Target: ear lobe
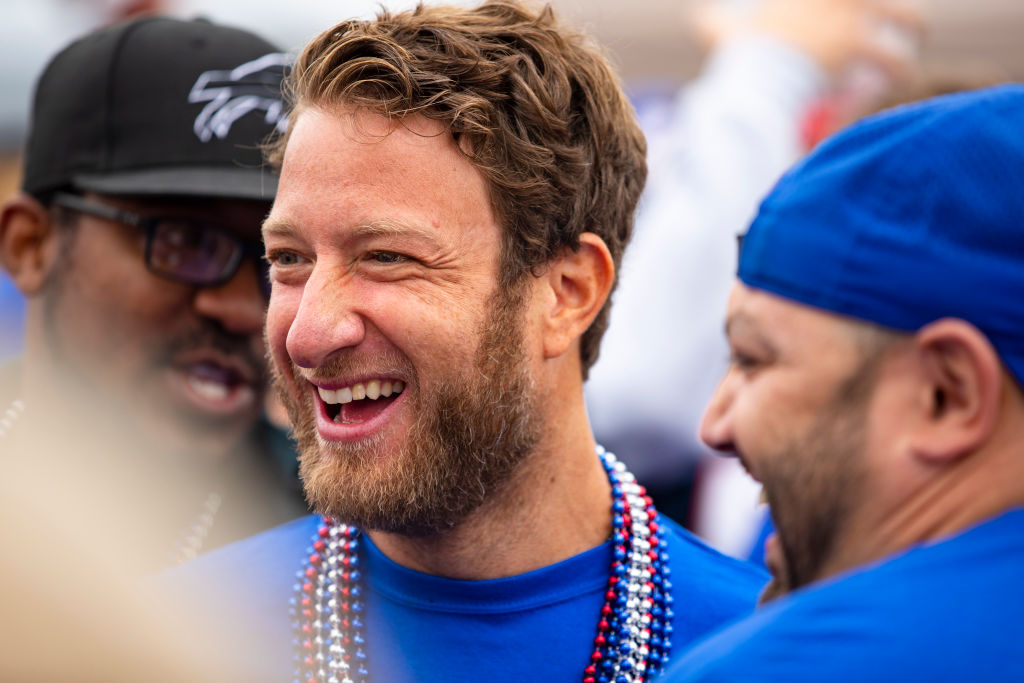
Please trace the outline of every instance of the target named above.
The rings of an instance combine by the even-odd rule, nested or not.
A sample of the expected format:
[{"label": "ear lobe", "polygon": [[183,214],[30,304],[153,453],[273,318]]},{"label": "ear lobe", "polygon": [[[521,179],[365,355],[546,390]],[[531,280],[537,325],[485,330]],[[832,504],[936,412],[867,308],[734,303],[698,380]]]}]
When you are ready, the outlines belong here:
[{"label": "ear lobe", "polygon": [[0,262],[10,275],[14,283],[26,297],[36,295],[42,288],[59,250],[59,237],[47,209],[32,197],[22,194],[7,202],[0,210]]},{"label": "ear lobe", "polygon": [[993,431],[999,414],[1003,371],[997,353],[983,333],[966,321],[955,319],[944,319],[925,326],[914,336],[923,365],[926,385],[927,414],[913,437],[912,449],[919,457],[932,462],[952,461],[967,455],[981,447]]},{"label": "ear lobe", "polygon": [[545,299],[544,322],[544,352],[546,360],[563,355],[580,338],[600,311],[608,297],[615,277],[615,267],[610,253],[604,241],[594,233],[584,233],[580,238],[580,249],[568,252],[549,264],[544,275],[549,292]]}]

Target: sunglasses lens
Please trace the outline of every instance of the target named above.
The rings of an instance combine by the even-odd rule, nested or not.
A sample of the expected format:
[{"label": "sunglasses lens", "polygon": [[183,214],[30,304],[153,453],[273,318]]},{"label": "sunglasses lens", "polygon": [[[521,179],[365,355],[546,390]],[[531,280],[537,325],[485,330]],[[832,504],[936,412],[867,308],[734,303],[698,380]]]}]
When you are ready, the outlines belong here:
[{"label": "sunglasses lens", "polygon": [[265,297],[269,300],[271,291],[270,266],[268,262],[262,258],[257,258],[258,268],[257,266],[260,287]]},{"label": "sunglasses lens", "polygon": [[207,285],[223,281],[231,276],[237,268],[244,249],[238,240],[225,233],[192,224],[165,219],[157,225],[152,237],[149,254],[149,264],[151,268],[179,280],[199,285]]}]

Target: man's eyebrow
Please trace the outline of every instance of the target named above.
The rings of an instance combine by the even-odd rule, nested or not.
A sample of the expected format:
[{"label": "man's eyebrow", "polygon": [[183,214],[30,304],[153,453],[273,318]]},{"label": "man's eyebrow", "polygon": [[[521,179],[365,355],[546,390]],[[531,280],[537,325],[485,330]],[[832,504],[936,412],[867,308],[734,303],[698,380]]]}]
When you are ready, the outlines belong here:
[{"label": "man's eyebrow", "polygon": [[736,334],[754,335],[758,337],[763,337],[755,318],[745,311],[739,310],[728,315],[725,324],[725,333],[727,337]]},{"label": "man's eyebrow", "polygon": [[433,231],[427,230],[419,226],[393,219],[382,219],[358,226],[353,230],[352,237],[356,239],[373,237],[394,238],[409,238],[421,240],[434,245],[438,245],[437,234]]},{"label": "man's eyebrow", "polygon": [[[416,225],[393,219],[382,219],[356,226],[345,236],[345,240],[363,240],[373,238],[401,238],[418,240],[432,247],[441,248],[436,232],[428,230]],[[269,219],[263,223],[262,232],[264,240],[271,237],[278,237],[287,238],[301,231],[291,221],[280,219]]]},{"label": "man's eyebrow", "polygon": [[263,238],[272,237],[285,237],[293,235],[296,231],[294,226],[290,222],[282,220],[268,218],[263,224],[261,230]]}]

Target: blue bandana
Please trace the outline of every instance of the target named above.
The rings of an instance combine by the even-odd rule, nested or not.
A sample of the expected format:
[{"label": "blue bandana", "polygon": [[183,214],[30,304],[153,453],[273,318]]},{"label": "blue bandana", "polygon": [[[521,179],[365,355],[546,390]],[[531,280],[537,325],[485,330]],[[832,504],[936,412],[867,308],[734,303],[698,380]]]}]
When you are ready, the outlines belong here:
[{"label": "blue bandana", "polygon": [[986,335],[1017,380],[1024,386],[1024,85],[1007,85],[935,99],[895,109],[869,118],[829,140],[782,178],[763,204],[742,245],[738,275],[745,284],[820,308],[910,332],[943,317],[966,319]]}]

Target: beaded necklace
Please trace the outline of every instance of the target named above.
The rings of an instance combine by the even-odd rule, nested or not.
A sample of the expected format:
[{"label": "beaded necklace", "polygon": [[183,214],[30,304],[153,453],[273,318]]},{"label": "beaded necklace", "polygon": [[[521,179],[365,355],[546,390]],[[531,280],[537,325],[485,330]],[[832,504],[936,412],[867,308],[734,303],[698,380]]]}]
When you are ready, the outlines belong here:
[{"label": "beaded necklace", "polygon": [[[583,683],[644,683],[666,666],[670,652],[673,615],[668,547],[653,502],[626,467],[600,445],[596,451],[608,475],[612,490],[613,533],[612,538],[614,555],[589,665],[583,670]],[[359,529],[324,518],[299,572],[291,610],[296,650],[296,683],[364,683],[370,680],[366,641],[362,576],[359,567]]]},{"label": "beaded necklace", "polygon": [[14,425],[23,412],[25,405],[23,401],[15,399],[0,419],[0,439],[5,439],[12,430]]},{"label": "beaded necklace", "polygon": [[199,514],[193,523],[185,528],[168,556],[168,566],[175,566],[191,560],[198,556],[214,524],[215,519],[222,503],[222,497],[217,491],[210,491],[204,500]]}]

